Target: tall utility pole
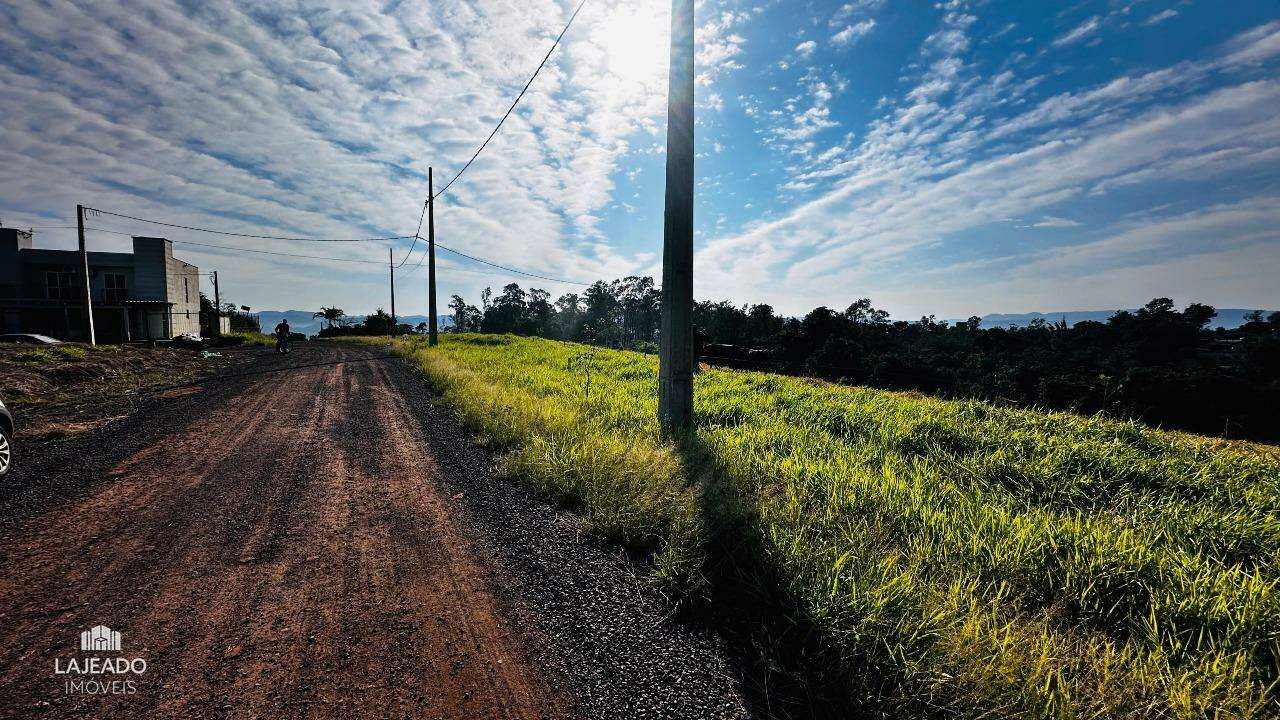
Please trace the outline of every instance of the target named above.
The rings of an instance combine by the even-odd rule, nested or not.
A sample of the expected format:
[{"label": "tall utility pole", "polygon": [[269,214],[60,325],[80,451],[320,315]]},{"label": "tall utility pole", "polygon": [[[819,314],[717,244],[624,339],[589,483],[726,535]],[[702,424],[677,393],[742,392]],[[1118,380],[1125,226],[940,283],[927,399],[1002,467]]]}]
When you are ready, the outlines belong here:
[{"label": "tall utility pole", "polygon": [[396,313],[395,300],[395,285],[394,270],[395,270],[393,249],[389,248],[390,287],[391,299],[391,313],[393,320],[398,323],[398,318]]},{"label": "tall utility pole", "polygon": [[82,268],[82,279],[84,291],[84,306],[88,341],[91,346],[96,346],[96,336],[93,317],[93,312],[91,295],[90,276],[84,225],[84,206],[77,204],[78,237]]},{"label": "tall utility pole", "polygon": [[694,45],[694,0],[673,0],[670,67],[663,266],[662,283],[658,421],[665,432],[682,435],[693,427],[694,407],[693,393],[694,345],[692,322],[693,298],[693,219],[695,130],[694,125],[695,76]]},{"label": "tall utility pole", "polygon": [[428,223],[429,290],[429,345],[434,346],[438,344],[437,316],[435,246],[434,210],[433,169],[429,167]]},{"label": "tall utility pole", "polygon": [[215,296],[214,302],[215,310],[213,321],[215,326],[212,333],[213,337],[218,338],[222,337],[221,325],[222,309],[220,299],[220,292],[218,271],[212,271],[212,280]]}]

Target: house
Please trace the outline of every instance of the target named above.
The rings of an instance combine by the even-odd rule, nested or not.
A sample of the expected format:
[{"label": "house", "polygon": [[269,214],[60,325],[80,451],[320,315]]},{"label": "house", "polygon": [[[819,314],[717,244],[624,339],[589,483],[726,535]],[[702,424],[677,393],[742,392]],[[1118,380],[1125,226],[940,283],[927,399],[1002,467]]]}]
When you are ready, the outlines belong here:
[{"label": "house", "polygon": [[[132,253],[88,252],[88,259],[95,332],[98,342],[111,343],[168,339],[183,333],[200,333],[200,291],[198,267],[173,257],[172,243],[164,238],[134,236]],[[0,333],[39,333],[66,340],[87,341],[83,295],[83,264],[78,251],[33,248],[33,233],[12,228],[0,228]]]}]

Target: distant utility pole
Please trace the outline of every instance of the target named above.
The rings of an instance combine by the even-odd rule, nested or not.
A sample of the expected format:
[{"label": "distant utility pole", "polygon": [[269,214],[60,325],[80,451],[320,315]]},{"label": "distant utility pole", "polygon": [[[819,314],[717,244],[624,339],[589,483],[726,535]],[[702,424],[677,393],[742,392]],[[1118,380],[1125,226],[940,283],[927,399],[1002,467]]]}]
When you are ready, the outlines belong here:
[{"label": "distant utility pole", "polygon": [[429,345],[434,346],[438,344],[436,283],[434,211],[433,169],[429,167],[428,222],[428,248],[429,270]]},{"label": "distant utility pole", "polygon": [[396,313],[395,300],[395,284],[394,271],[395,269],[393,248],[388,248],[389,257],[390,279],[391,307],[391,313],[393,320],[398,323],[398,318]]},{"label": "distant utility pole", "polygon": [[91,346],[96,346],[96,336],[93,317],[89,265],[85,235],[84,220],[84,206],[77,204],[78,237],[82,268],[82,278],[84,290],[84,303],[88,341]]},{"label": "distant utility pole", "polygon": [[220,300],[220,293],[218,271],[212,271],[212,282],[214,287],[215,299],[214,298],[215,311],[213,319],[214,327],[212,334],[215,338],[222,338],[221,326],[222,308]]},{"label": "distant utility pole", "polygon": [[693,389],[694,345],[692,322],[693,298],[693,220],[695,131],[694,127],[695,73],[694,46],[694,0],[673,0],[669,92],[664,243],[662,284],[658,421],[665,432],[682,435],[693,427],[694,409]]}]

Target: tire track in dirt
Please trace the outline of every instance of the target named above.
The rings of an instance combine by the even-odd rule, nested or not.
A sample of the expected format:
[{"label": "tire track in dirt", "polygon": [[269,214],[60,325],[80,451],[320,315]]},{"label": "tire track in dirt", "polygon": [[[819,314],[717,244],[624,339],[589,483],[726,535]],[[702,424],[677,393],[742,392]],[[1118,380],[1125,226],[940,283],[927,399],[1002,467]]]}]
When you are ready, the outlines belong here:
[{"label": "tire track in dirt", "polygon": [[[118,463],[111,476],[82,495],[39,511],[0,530],[0,619],[9,629],[9,643],[0,650],[0,715],[17,717],[41,712],[43,717],[343,717],[535,718],[567,716],[567,711],[494,598],[493,577],[459,526],[451,499],[440,495],[436,467],[397,393],[376,363],[353,362],[293,370],[247,382],[228,402]],[[101,623],[123,631],[123,655],[146,657],[149,666],[136,695],[117,697],[66,696],[52,673],[54,658],[74,657],[79,630]],[[357,350],[324,348],[327,357],[360,359]]]}]

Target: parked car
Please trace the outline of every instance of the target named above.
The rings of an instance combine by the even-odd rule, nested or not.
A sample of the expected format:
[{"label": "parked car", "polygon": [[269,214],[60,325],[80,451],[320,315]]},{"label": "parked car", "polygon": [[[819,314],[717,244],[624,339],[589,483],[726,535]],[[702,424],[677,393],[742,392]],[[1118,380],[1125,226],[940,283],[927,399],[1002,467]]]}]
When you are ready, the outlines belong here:
[{"label": "parked car", "polygon": [[56,339],[45,335],[35,334],[26,334],[18,333],[16,334],[6,334],[0,335],[0,342],[23,344],[42,344],[53,345],[60,344],[63,342]]},{"label": "parked car", "polygon": [[13,436],[15,427],[13,416],[0,400],[0,479],[9,474],[14,460]]},{"label": "parked car", "polygon": [[174,347],[195,350],[202,350],[205,346],[205,342],[198,335],[187,333],[176,336],[172,339],[171,344]]}]

